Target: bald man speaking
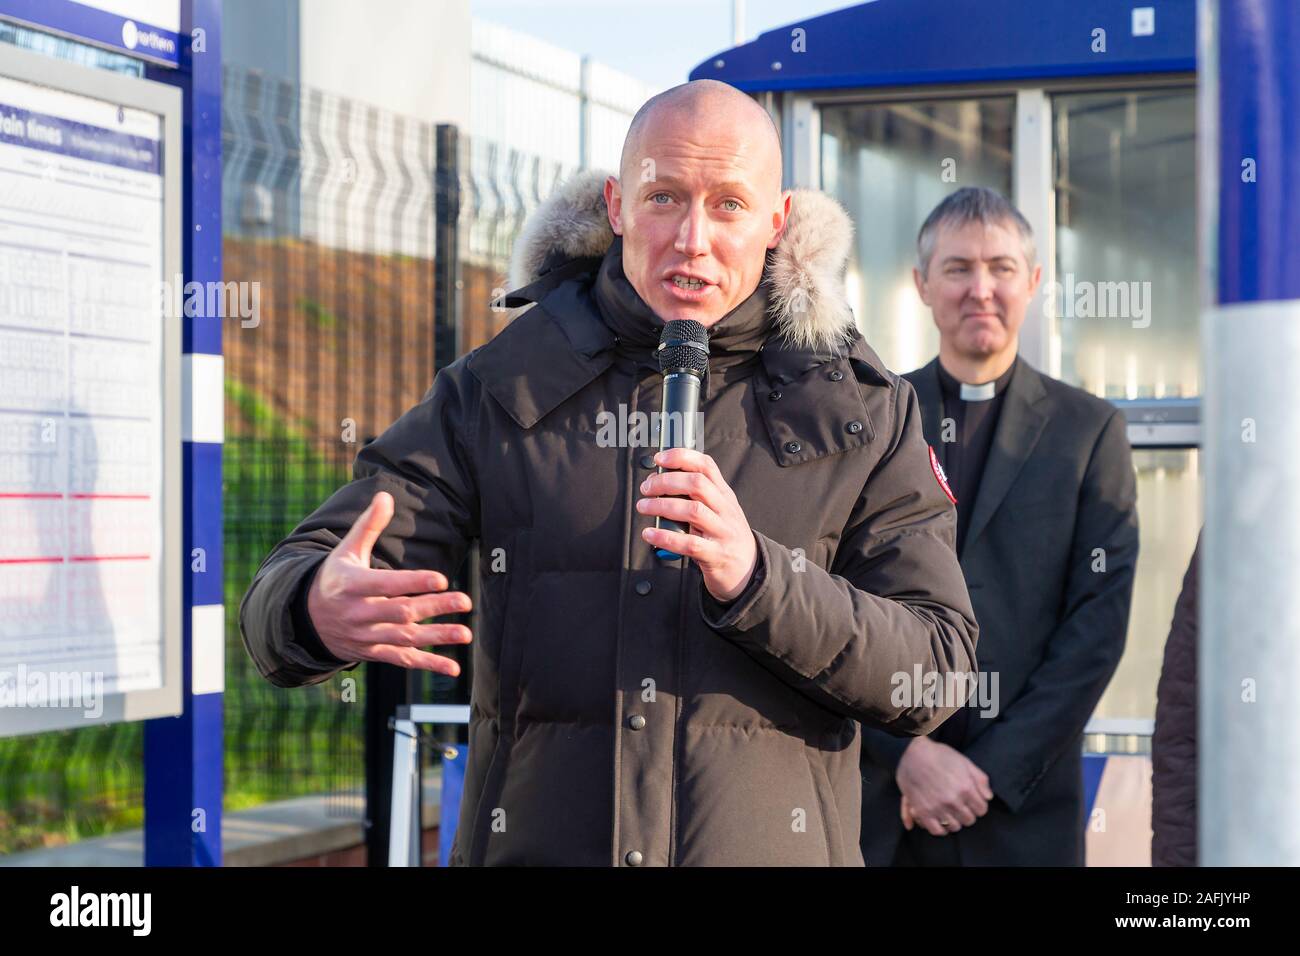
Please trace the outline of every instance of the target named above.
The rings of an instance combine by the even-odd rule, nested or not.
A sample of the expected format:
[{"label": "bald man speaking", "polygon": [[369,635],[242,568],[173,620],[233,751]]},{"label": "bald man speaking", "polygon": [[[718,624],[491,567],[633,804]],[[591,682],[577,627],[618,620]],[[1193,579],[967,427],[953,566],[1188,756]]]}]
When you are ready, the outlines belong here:
[{"label": "bald man speaking", "polygon": [[[357,455],[353,481],[334,493],[267,557],[240,606],[244,644],[265,678],[283,688],[319,682],[364,660],[458,675],[454,661],[423,648],[473,641],[469,758],[451,863],[474,865],[860,865],[859,722],[904,736],[928,733],[962,703],[921,690],[975,671],[976,624],[953,546],[956,512],[924,440],[917,400],[909,384],[887,370],[859,334],[841,288],[852,226],[840,206],[818,192],[782,190],[781,146],[768,114],[746,95],[716,81],[695,81],[651,98],[630,124],[618,176],[582,174],[558,190],[526,223],[515,249],[509,305],[522,308],[499,336],[439,372],[427,396]],[[708,332],[708,354],[701,392],[703,430],[696,447],[660,451],[656,426],[664,380],[655,353],[666,322],[694,320]],[[482,586],[474,630],[436,620],[471,604],[447,585],[477,538]],[[682,530],[656,529],[657,517],[678,522]]]}]

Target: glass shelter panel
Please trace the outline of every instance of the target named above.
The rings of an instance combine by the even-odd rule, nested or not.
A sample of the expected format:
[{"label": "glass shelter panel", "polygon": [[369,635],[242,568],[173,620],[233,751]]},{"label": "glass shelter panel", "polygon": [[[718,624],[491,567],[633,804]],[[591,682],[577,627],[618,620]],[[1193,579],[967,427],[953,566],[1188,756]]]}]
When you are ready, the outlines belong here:
[{"label": "glass shelter panel", "polygon": [[1053,365],[1062,379],[1108,399],[1154,399],[1199,395],[1199,312],[1196,245],[1195,90],[1182,88],[1061,95],[1054,98],[1054,146],[1056,177],[1056,282],[1043,301],[1053,310]]}]

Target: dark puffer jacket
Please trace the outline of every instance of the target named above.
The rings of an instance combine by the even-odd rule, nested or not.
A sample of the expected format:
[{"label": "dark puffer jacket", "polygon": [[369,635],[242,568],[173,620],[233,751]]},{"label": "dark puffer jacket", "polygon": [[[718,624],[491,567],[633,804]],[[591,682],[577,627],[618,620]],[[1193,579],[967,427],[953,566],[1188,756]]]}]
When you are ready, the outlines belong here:
[{"label": "dark puffer jacket", "polygon": [[798,192],[787,231],[768,261],[762,286],[717,329],[773,316],[772,332],[746,351],[742,336],[708,374],[703,444],[734,491],[755,533],[760,561],[750,586],[728,607],[714,603],[691,561],[660,561],[639,534],[653,519],[634,510],[651,449],[599,441],[601,416],[659,410],[662,379],[649,348],[618,340],[601,308],[628,308],[613,319],[656,321],[635,295],[598,307],[592,290],[599,274],[627,293],[600,194],[601,174],[569,183],[527,226],[517,255],[524,271],[550,270],[509,301],[535,301],[490,342],[442,370],[426,398],[357,455],[354,481],[336,492],[267,558],[242,603],[240,621],[248,650],[266,678],[283,687],[322,681],[345,665],[293,628],[295,598],[377,490],[392,492],[396,513],[373,551],[376,567],[456,570],[473,538],[481,540],[483,582],[474,645],[469,756],[453,864],[708,865],[860,865],[859,721],[909,734],[927,733],[953,711],[924,701],[894,701],[895,673],[973,671],[977,629],[953,546],[955,512],[931,470],[914,391],[886,369],[857,332],[840,285],[851,230],[843,210],[819,193]]},{"label": "dark puffer jacket", "polygon": [[1152,746],[1153,797],[1152,806],[1152,866],[1197,866],[1197,723],[1198,585],[1201,544],[1199,540],[1184,578],[1166,645],[1157,691],[1157,705]]}]

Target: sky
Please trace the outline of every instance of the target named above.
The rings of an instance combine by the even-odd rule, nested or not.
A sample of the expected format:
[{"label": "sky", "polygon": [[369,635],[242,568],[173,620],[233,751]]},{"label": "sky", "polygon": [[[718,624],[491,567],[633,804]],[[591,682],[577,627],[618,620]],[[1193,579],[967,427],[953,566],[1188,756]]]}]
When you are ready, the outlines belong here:
[{"label": "sky", "polygon": [[[732,47],[732,0],[471,0],[472,15],[531,35],[579,54],[591,54],[595,59],[662,89],[685,82],[691,69],[714,54]],[[847,7],[858,5],[854,0],[744,0],[745,41],[774,28]]]}]

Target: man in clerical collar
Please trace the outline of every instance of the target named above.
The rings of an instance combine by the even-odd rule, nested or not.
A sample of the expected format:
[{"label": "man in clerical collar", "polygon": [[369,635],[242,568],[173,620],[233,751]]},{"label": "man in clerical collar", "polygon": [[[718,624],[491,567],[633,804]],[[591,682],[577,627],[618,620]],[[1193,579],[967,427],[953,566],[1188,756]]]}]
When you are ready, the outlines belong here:
[{"label": "man in clerical collar", "polygon": [[1081,759],[1083,729],[1119,662],[1124,646],[1138,546],[1135,481],[1123,414],[1111,404],[1042,374],[1017,356],[1019,330],[1041,279],[1031,228],[1019,211],[994,190],[966,187],[947,197],[927,218],[919,233],[914,282],[940,333],[939,356],[907,377],[918,393],[932,466],[958,510],[956,547],[980,627],[979,676],[964,687],[939,686],[920,675],[901,675],[900,694],[960,694],[967,704],[927,737],[902,738],[864,727],[862,848],[866,865],[1081,865],[1084,861],[1084,806]]}]

